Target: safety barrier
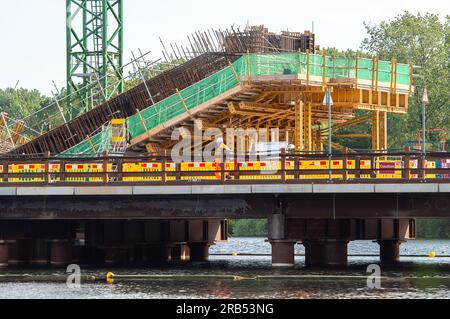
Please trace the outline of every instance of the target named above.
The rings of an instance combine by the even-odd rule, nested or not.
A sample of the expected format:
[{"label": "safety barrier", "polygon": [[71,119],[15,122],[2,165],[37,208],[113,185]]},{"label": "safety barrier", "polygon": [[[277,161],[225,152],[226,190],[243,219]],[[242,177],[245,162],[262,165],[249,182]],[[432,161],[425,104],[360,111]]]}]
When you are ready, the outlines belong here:
[{"label": "safety barrier", "polygon": [[434,181],[445,182],[450,181],[450,153],[429,154],[425,157],[419,154],[404,153],[393,156],[386,154],[342,154],[329,157],[323,154],[282,154],[278,160],[258,161],[219,160],[215,162],[196,162],[172,163],[168,157],[155,155],[147,158],[133,158],[107,157],[91,159],[87,158],[77,160],[54,158],[16,160],[12,159],[0,160],[0,182],[3,186],[7,184],[85,184],[128,183],[132,184],[149,183],[188,183],[257,182],[268,183],[277,181],[297,183],[324,182],[345,182],[350,181],[369,182],[397,181],[402,182],[419,181]]}]

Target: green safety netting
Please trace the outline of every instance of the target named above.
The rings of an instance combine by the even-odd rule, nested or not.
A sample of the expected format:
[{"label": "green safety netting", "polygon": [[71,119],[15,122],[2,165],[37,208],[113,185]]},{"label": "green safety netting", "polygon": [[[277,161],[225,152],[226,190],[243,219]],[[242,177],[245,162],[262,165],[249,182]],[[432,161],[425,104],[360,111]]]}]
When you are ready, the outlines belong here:
[{"label": "green safety netting", "polygon": [[[273,54],[256,54],[244,55],[230,66],[212,75],[181,91],[180,95],[175,94],[143,110],[138,114],[132,116],[127,119],[127,129],[133,139],[177,116],[185,113],[189,110],[206,102],[239,85],[240,77],[295,75],[306,75],[309,69],[310,78],[315,76],[323,78],[323,56],[319,54],[312,54],[308,57],[306,53],[275,53]],[[377,73],[379,87],[389,87],[393,75],[391,71],[392,62],[378,61],[378,72],[374,71],[376,67],[371,59],[357,58],[334,58],[325,56],[325,78],[330,79],[355,79],[357,74],[359,80],[372,81],[372,76]],[[61,155],[80,155],[84,154],[97,155],[108,149],[110,144],[107,133],[101,132],[91,138],[62,153]],[[397,64],[396,83],[402,85],[408,85],[410,80],[410,69],[408,64]]]},{"label": "green safety netting", "polygon": [[[307,53],[278,53],[276,54],[253,54],[247,57],[242,57],[244,64],[243,66],[245,74],[250,73],[250,76],[262,76],[279,75],[300,74],[307,75],[309,66],[309,75],[323,77],[323,56],[316,54],[309,54],[309,64]],[[390,84],[392,75],[391,71],[392,63],[387,61],[378,61],[378,76],[377,73],[377,66],[372,59],[360,58],[334,58],[327,56],[325,58],[325,77],[328,79],[344,79],[346,78],[355,79],[358,72],[358,80],[363,80],[372,81],[372,75],[374,75],[374,81],[378,77],[379,86]],[[406,64],[397,64],[396,80],[397,84],[409,85],[410,77],[410,66]]]},{"label": "green safety netting", "polygon": [[103,152],[108,151],[111,143],[112,137],[112,131],[111,126],[103,129],[100,133],[94,135],[88,139],[58,155],[58,157],[66,157],[75,156],[79,157],[88,156],[100,156]]},{"label": "green safety netting", "polygon": [[[127,119],[127,124],[128,130],[132,137],[136,137],[144,133],[148,130],[152,129],[179,115],[187,112],[186,108],[189,110],[206,102],[237,86],[239,83],[231,67],[227,67],[213,75],[181,91],[180,95],[176,94],[152,106]],[[233,66],[238,74],[240,74],[242,61],[238,60]]]}]

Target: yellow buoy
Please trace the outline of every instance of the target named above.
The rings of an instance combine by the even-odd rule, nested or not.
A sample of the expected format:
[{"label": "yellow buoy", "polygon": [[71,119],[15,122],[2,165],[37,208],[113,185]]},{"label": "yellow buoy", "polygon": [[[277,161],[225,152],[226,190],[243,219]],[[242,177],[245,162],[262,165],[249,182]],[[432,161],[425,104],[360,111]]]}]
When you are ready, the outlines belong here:
[{"label": "yellow buoy", "polygon": [[436,257],[436,253],[433,251],[432,251],[428,253],[428,257],[432,258]]},{"label": "yellow buoy", "polygon": [[114,273],[110,272],[109,271],[106,275],[106,283],[109,284],[113,284],[114,282]]},{"label": "yellow buoy", "polygon": [[237,255],[238,257],[238,253],[232,253],[232,256],[236,257]]}]

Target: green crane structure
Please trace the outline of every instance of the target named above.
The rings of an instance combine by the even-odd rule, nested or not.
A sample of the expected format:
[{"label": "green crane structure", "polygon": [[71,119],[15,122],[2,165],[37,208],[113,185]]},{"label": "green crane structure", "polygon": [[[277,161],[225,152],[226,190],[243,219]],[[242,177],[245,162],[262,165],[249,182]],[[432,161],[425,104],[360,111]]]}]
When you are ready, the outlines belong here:
[{"label": "green crane structure", "polygon": [[67,106],[71,119],[85,112],[100,102],[106,101],[118,93],[122,93],[124,88],[123,75],[123,0],[66,0],[67,9],[66,13],[67,31]]}]

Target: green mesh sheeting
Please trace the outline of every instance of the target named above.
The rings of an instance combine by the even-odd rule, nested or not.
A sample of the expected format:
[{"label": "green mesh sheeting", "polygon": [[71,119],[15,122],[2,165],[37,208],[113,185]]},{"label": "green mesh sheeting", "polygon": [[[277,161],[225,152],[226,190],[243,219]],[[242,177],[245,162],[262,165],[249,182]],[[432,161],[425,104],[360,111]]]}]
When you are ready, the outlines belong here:
[{"label": "green mesh sheeting", "polygon": [[[240,59],[245,59],[244,64],[244,70],[245,75],[256,76],[268,76],[296,74],[301,74],[306,75],[309,67],[309,75],[323,77],[323,56],[316,54],[310,54],[308,64],[308,58],[306,53],[280,53],[278,54],[253,54],[248,57],[243,57]],[[359,58],[356,65],[356,58],[334,58],[327,56],[325,58],[325,75],[326,79],[355,79],[358,72],[358,80],[363,80],[372,81],[373,72],[376,81],[376,67],[372,65],[372,59]],[[391,62],[383,61],[379,61],[378,66],[378,81],[382,83],[391,83]],[[397,64],[397,84],[409,85],[410,77],[410,67],[406,64]]]},{"label": "green mesh sheeting", "polygon": [[78,157],[89,156],[101,156],[103,152],[108,151],[111,143],[112,135],[112,130],[110,126],[108,128],[97,134],[85,140],[79,144],[69,149],[64,152],[59,154],[58,157],[69,157],[74,156]]},{"label": "green mesh sheeting", "polygon": [[[137,137],[182,114],[187,113],[186,108],[190,110],[214,98],[239,85],[238,78],[255,77],[293,75],[298,76],[305,76],[309,70],[310,77],[323,77],[323,56],[319,54],[309,54],[309,64],[307,53],[277,53],[273,54],[255,54],[245,55],[233,63],[233,68],[229,66],[218,72],[185,89],[180,92],[181,98],[177,93],[143,110],[139,113],[126,119],[128,131],[132,138]],[[355,79],[358,74],[358,81],[364,80],[372,83],[372,75],[378,78],[378,87],[389,87],[392,75],[391,68],[391,62],[378,61],[378,75],[371,59],[358,58],[357,63],[355,58],[334,58],[325,56],[325,77],[327,81],[331,79]],[[105,138],[105,131],[91,138],[91,143],[87,140],[61,154],[66,156],[84,154],[97,155],[109,149],[110,138]],[[396,77],[397,85],[409,85],[410,77],[410,69],[408,64],[398,64]]]},{"label": "green mesh sheeting", "polygon": [[[132,137],[136,137],[158,126],[179,115],[186,113],[186,108],[189,110],[206,102],[237,86],[239,83],[231,67],[228,67],[215,74],[185,89],[180,92],[181,97],[177,94],[173,95],[166,99],[144,110],[140,113],[128,118],[127,123],[128,130]],[[238,60],[233,67],[234,67],[238,75],[241,73],[242,60]],[[184,100],[186,107],[182,104]]]}]

